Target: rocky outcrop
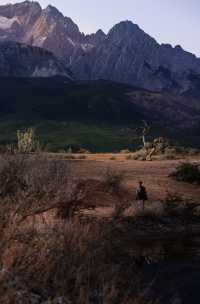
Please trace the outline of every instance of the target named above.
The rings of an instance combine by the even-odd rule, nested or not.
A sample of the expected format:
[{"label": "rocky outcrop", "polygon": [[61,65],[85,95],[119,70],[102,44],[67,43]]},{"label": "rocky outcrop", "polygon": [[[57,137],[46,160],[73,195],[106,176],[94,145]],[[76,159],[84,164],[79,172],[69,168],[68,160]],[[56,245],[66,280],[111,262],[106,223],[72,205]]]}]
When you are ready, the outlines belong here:
[{"label": "rocky outcrop", "polygon": [[43,49],[36,47],[32,47],[27,45],[14,42],[0,42],[0,77],[47,77],[54,76],[58,75],[67,77],[70,81],[73,78],[71,73],[62,62],[57,59],[53,54]]}]

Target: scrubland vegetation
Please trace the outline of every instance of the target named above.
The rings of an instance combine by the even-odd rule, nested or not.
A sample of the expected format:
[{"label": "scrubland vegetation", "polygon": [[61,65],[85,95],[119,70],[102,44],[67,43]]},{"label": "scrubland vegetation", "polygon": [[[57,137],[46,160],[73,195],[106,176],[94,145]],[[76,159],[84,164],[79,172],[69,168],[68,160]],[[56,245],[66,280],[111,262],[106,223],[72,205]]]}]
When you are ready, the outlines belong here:
[{"label": "scrubland vegetation", "polygon": [[[162,303],[160,295],[154,292],[154,276],[146,277],[143,270],[150,266],[163,261],[162,249],[158,247],[144,246],[144,240],[152,240],[179,236],[198,233],[192,225],[199,222],[199,206],[200,202],[187,200],[175,193],[168,193],[165,199],[158,204],[157,208],[148,207],[143,212],[134,201],[133,192],[126,186],[123,173],[107,169],[100,178],[87,177],[83,178],[73,168],[73,163],[69,161],[55,160],[36,154],[1,155],[0,180],[1,201],[0,216],[0,303],[10,304],[15,303],[48,303],[119,304]],[[95,210],[99,207],[112,209],[109,217],[95,216]],[[90,215],[89,211],[94,212],[94,216]]]},{"label": "scrubland vegetation", "polygon": [[200,184],[200,165],[198,164],[194,164],[187,162],[180,164],[176,169],[176,170],[171,173],[170,176],[171,177],[176,180],[179,181],[191,183],[198,184]]}]

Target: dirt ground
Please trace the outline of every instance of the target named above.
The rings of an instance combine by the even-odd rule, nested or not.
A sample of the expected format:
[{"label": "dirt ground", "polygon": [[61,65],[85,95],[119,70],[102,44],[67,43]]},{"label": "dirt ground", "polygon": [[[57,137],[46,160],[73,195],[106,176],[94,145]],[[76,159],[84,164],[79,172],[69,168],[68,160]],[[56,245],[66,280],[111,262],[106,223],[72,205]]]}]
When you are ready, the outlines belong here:
[{"label": "dirt ground", "polygon": [[118,172],[122,172],[127,186],[132,191],[134,196],[138,181],[142,180],[146,186],[149,196],[149,201],[159,201],[165,198],[168,192],[179,194],[186,198],[192,199],[196,201],[200,199],[200,186],[181,182],[177,182],[168,177],[168,176],[175,168],[179,163],[188,161],[200,163],[200,158],[174,160],[152,161],[153,162],[145,161],[126,160],[126,156],[119,154],[114,155],[115,160],[110,160],[113,155],[107,154],[91,154],[86,156],[86,160],[76,160],[70,161],[71,169],[74,174],[78,174],[81,178],[101,179],[107,171]]}]

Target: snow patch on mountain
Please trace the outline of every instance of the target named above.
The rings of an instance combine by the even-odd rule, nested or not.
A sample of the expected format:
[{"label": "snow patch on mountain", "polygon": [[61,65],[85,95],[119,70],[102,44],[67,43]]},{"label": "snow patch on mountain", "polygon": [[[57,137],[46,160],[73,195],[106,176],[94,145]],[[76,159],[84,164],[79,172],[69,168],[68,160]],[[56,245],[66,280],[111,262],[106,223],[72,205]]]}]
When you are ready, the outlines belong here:
[{"label": "snow patch on mountain", "polygon": [[75,48],[76,44],[71,38],[67,38],[68,42],[73,46],[74,46]]},{"label": "snow patch on mountain", "polygon": [[95,46],[91,44],[81,44],[81,47],[83,51],[87,52],[94,48]]},{"label": "snow patch on mountain", "polygon": [[38,47],[42,47],[43,45],[43,44],[47,38],[47,36],[42,36],[44,37],[37,37],[39,38],[35,39],[35,43]]},{"label": "snow patch on mountain", "polygon": [[18,18],[16,17],[11,18],[7,18],[2,16],[0,16],[0,29],[6,30],[11,28],[15,22],[19,23]]}]

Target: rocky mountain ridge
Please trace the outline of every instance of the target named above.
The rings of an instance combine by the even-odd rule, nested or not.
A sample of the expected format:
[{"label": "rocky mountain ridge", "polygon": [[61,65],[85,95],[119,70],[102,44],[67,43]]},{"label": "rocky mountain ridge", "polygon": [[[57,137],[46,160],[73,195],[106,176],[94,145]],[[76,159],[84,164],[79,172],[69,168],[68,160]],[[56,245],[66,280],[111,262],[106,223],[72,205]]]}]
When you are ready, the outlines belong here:
[{"label": "rocky mountain ridge", "polygon": [[167,44],[159,44],[135,24],[130,21],[123,21],[117,24],[106,34],[101,29],[94,34],[88,35],[81,33],[78,26],[69,17],[65,17],[58,9],[50,5],[46,8],[42,9],[38,2],[31,1],[25,1],[25,2],[0,6],[0,41],[15,41],[43,48],[52,52],[58,57],[65,61],[75,75],[77,79],[88,80],[105,79],[130,84],[152,90],[161,91],[163,90],[175,93],[184,94],[194,91],[197,96],[200,91],[199,79],[200,71],[200,59],[190,53],[185,51],[179,46],[173,47]]},{"label": "rocky mountain ridge", "polygon": [[0,77],[50,77],[60,75],[71,81],[73,77],[70,71],[62,61],[57,59],[53,54],[46,50],[37,47],[29,46],[28,45],[11,41],[0,41]]}]

